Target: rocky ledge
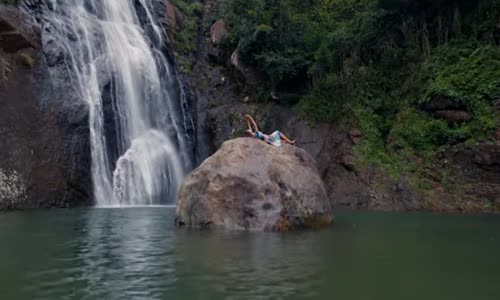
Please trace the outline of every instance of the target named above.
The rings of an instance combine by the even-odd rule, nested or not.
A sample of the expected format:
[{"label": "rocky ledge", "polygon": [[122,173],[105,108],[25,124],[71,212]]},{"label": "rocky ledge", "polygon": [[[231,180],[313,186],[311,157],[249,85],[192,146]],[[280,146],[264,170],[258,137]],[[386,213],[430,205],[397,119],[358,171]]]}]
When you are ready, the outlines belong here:
[{"label": "rocky ledge", "polygon": [[177,205],[176,222],[178,226],[196,227],[201,228],[217,225],[229,229],[285,231],[297,229],[320,228],[329,225],[332,221],[332,213],[322,180],[318,172],[315,160],[305,151],[299,148],[287,145],[278,148],[255,139],[247,138],[238,138],[224,143],[221,148],[198,168],[188,175],[182,184]]}]

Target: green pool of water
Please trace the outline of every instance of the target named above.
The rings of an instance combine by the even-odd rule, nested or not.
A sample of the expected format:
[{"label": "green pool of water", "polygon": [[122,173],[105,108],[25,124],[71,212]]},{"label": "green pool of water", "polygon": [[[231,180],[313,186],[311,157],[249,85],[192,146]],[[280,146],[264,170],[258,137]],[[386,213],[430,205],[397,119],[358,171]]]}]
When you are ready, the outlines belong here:
[{"label": "green pool of water", "polygon": [[178,230],[173,226],[174,208],[156,208],[59,210],[10,213],[0,214],[0,299],[267,299],[331,299],[348,300],[377,299],[390,300],[411,299],[500,300],[500,216],[466,216],[452,215],[340,212],[336,214],[336,224],[330,229],[317,232],[285,233],[256,233],[217,231],[196,231]]}]

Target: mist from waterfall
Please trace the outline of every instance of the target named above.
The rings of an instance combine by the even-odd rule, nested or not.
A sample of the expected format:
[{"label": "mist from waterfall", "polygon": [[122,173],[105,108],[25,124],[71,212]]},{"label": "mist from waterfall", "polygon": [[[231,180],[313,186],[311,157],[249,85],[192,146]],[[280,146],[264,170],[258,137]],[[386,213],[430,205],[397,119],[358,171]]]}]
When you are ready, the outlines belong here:
[{"label": "mist from waterfall", "polygon": [[70,78],[79,96],[89,104],[89,118],[91,135],[92,171],[95,199],[98,206],[173,204],[184,173],[192,166],[189,154],[187,123],[192,122],[190,115],[186,113],[184,93],[179,89],[174,72],[164,54],[164,47],[167,42],[164,37],[164,29],[158,23],[154,14],[153,0],[49,0],[51,25],[56,32],[54,41],[49,41],[65,47],[65,64],[74,76]]}]

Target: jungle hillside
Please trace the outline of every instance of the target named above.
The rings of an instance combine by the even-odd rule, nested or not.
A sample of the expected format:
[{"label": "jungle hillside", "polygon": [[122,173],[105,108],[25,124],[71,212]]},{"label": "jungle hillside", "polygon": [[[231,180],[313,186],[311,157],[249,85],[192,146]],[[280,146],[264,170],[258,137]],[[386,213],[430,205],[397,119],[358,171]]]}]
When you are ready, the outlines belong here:
[{"label": "jungle hillside", "polygon": [[395,178],[406,178],[415,190],[425,193],[439,185],[446,189],[462,185],[456,176],[452,181],[447,175],[454,172],[441,164],[451,148],[471,149],[480,144],[493,143],[498,139],[500,118],[500,0],[469,1],[463,0],[414,1],[410,0],[225,0],[215,2],[209,21],[224,19],[228,31],[223,42],[225,48],[238,51],[240,60],[257,71],[261,81],[250,93],[261,106],[272,101],[293,108],[301,118],[313,126],[319,123],[334,123],[348,130],[355,128],[363,134],[362,140],[354,146],[357,168],[375,167]]}]

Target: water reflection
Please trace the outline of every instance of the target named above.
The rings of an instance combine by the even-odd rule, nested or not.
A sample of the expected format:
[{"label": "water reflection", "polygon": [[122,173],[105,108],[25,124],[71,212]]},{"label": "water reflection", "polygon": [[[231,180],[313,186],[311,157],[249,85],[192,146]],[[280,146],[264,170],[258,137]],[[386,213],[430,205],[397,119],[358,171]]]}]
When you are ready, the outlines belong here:
[{"label": "water reflection", "polygon": [[[177,263],[179,279],[178,288],[182,291],[190,291],[185,295],[187,299],[289,299],[294,295],[309,296],[315,296],[315,286],[322,270],[320,262],[317,258],[321,256],[318,242],[321,235],[308,233],[294,234],[260,233],[246,233],[221,231],[213,232],[188,232],[184,231],[178,233],[176,240],[176,252],[179,257]],[[206,286],[211,288],[200,291],[197,286]]]},{"label": "water reflection", "polygon": [[121,298],[150,299],[159,299],[175,282],[175,271],[172,256],[168,253],[172,253],[174,232],[165,228],[166,222],[164,214],[152,214],[149,209],[117,210],[92,210],[87,214],[85,232],[82,239],[77,240],[77,258],[81,263],[83,272],[82,277],[86,279],[89,283],[86,289],[88,295],[96,296],[103,299]]},{"label": "water reflection", "polygon": [[65,298],[90,299],[161,299],[166,292],[174,286],[176,278],[173,257],[174,231],[167,228],[171,218],[165,218],[165,208],[158,208],[157,214],[151,209],[134,208],[129,210],[125,209],[97,209],[87,210],[65,231],[67,238],[61,238],[62,243],[54,245],[53,251],[58,255],[51,257],[45,269],[28,272],[27,279],[29,284],[26,290],[32,299],[61,299]]},{"label": "water reflection", "polygon": [[0,299],[242,299],[405,299],[409,300],[434,299],[499,299],[500,265],[498,254],[500,247],[500,219],[495,216],[439,216],[424,214],[373,214],[367,213],[337,214],[335,227],[330,230],[284,234],[217,231],[196,231],[178,230],[173,227],[174,208],[150,208],[70,210],[14,213],[0,216]]},{"label": "water reflection", "polygon": [[321,281],[322,264],[320,258],[325,250],[320,247],[322,234],[310,232],[284,234],[270,233],[254,233],[219,231],[186,231],[173,228],[174,209],[158,208],[129,209],[99,209],[83,210],[69,216],[60,215],[50,222],[41,223],[44,227],[39,230],[44,233],[38,241],[46,247],[42,253],[36,251],[26,255],[34,256],[34,262],[23,276],[23,295],[31,299],[230,299],[289,299],[295,296],[316,296],[316,287]]}]

